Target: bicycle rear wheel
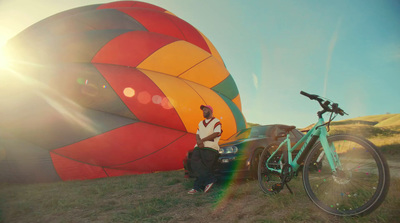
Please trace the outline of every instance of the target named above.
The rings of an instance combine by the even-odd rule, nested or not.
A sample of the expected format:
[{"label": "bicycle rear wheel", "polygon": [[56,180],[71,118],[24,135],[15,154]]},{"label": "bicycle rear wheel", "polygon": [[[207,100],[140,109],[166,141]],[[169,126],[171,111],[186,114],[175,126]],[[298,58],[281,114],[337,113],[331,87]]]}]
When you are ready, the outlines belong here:
[{"label": "bicycle rear wheel", "polygon": [[327,137],[331,148],[333,144],[341,164],[341,168],[333,174],[328,162],[327,157],[324,153],[321,143],[316,144],[309,153],[304,163],[303,176],[303,185],[310,199],[320,208],[326,212],[334,215],[343,216],[365,215],[373,211],[382,203],[386,196],[389,188],[390,180],[390,175],[388,166],[386,160],[378,149],[371,142],[352,135],[336,135]]},{"label": "bicycle rear wheel", "polygon": [[[281,181],[280,174],[276,172],[272,171],[270,171],[267,167],[267,161],[270,156],[270,152],[268,151],[275,151],[278,147],[277,145],[273,144],[264,149],[259,159],[257,175],[259,185],[263,192],[267,194],[275,194],[279,192],[279,190],[275,189],[275,185],[279,184]],[[270,167],[273,167],[274,164],[276,168],[281,168],[275,165],[278,165],[272,161],[272,166],[270,163]]]}]

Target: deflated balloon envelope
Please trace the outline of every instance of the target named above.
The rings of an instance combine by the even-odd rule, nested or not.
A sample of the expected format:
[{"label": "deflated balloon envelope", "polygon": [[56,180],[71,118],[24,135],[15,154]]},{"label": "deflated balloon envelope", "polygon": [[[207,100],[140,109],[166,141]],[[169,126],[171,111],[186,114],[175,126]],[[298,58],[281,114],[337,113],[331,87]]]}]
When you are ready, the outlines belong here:
[{"label": "deflated balloon envelope", "polygon": [[86,179],[180,169],[186,152],[194,147],[197,124],[203,117],[199,107],[203,104],[213,105],[214,116],[220,119],[223,127],[222,139],[225,139],[246,126],[241,110],[240,96],[233,78],[225,67],[220,55],[210,41],[193,26],[162,8],[143,2],[122,1],[99,5],[90,5],[65,11],[49,17],[27,28],[7,43],[7,53],[14,60],[8,70],[3,70],[1,94],[0,133],[0,181],[22,181],[27,182]]}]

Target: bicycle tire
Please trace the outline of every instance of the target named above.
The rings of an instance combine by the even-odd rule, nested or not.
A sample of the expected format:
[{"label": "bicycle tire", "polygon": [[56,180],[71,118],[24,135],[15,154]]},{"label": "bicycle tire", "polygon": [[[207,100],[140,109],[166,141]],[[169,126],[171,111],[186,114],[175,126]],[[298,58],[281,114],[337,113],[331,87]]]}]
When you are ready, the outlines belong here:
[{"label": "bicycle tire", "polygon": [[320,141],[314,145],[305,159],[303,171],[303,185],[308,196],[316,205],[327,213],[339,216],[362,216],[370,213],[380,206],[384,200],[388,192],[390,183],[390,174],[388,165],[386,160],[378,148],[368,140],[352,135],[335,135],[327,137],[330,145],[334,145],[342,167],[342,170],[337,171],[336,175],[332,173],[331,169],[327,160],[326,155],[322,155],[322,160],[315,160],[323,151]]},{"label": "bicycle tire", "polygon": [[252,179],[257,180],[258,178],[258,168],[259,160],[261,156],[263,149],[261,148],[262,149],[257,149],[254,154],[251,161],[250,166],[250,175]]},{"label": "bicycle tire", "polygon": [[270,157],[270,152],[268,151],[275,151],[278,146],[279,145],[273,144],[265,148],[261,154],[260,158],[259,159],[257,175],[259,186],[264,193],[267,194],[272,195],[278,193],[279,191],[273,189],[274,185],[281,182],[280,174],[276,172],[271,171],[266,168],[266,162],[269,157]]}]

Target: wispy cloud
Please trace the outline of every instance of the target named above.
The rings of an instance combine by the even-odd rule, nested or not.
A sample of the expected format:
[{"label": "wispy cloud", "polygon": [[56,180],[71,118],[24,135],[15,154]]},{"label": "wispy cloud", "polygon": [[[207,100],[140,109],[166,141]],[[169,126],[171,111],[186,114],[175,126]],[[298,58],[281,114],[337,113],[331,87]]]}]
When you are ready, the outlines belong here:
[{"label": "wispy cloud", "polygon": [[324,82],[324,89],[323,96],[325,97],[326,95],[328,78],[331,65],[331,62],[334,49],[338,38],[339,32],[341,26],[342,18],[339,18],[337,23],[336,28],[333,34],[329,44],[327,60],[326,61],[326,66]]},{"label": "wispy cloud", "polygon": [[258,78],[256,74],[252,73],[253,82],[256,89],[258,89],[258,87],[259,83]]}]

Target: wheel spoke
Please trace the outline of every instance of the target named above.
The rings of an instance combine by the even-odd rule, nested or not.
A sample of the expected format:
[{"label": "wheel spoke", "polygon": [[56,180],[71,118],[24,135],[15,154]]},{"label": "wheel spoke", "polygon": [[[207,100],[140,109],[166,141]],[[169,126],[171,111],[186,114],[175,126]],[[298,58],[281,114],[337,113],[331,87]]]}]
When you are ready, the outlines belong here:
[{"label": "wheel spoke", "polygon": [[[307,193],[313,202],[320,208],[329,213],[337,215],[356,215],[370,212],[379,206],[387,192],[388,188],[388,183],[383,182],[384,177],[382,177],[378,174],[388,174],[387,170],[381,170],[386,166],[381,163],[382,160],[374,147],[358,138],[344,135],[340,137],[332,137],[330,141],[335,147],[339,159],[341,164],[341,169],[334,174],[332,173],[326,156],[324,156],[318,166],[313,158],[317,157],[323,150],[321,144],[317,144],[310,152],[305,161],[305,166],[303,176],[304,185]],[[385,192],[382,195],[381,191]]]}]

